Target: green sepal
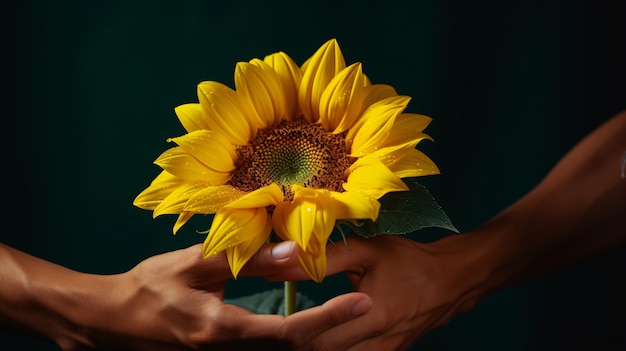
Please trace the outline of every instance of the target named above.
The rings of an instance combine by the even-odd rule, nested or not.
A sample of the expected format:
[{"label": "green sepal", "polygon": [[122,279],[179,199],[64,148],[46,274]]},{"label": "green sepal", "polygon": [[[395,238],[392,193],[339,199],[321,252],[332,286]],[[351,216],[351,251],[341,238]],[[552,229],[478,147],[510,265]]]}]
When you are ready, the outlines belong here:
[{"label": "green sepal", "polygon": [[390,234],[401,235],[411,233],[424,228],[433,227],[437,227],[449,230],[458,233],[458,229],[453,225],[448,217],[426,188],[412,179],[402,179],[409,188],[409,191],[403,191],[388,193],[379,200],[381,204],[377,221],[367,220],[362,220],[342,221],[342,224],[348,225],[355,233],[364,237],[370,237],[381,234]]}]

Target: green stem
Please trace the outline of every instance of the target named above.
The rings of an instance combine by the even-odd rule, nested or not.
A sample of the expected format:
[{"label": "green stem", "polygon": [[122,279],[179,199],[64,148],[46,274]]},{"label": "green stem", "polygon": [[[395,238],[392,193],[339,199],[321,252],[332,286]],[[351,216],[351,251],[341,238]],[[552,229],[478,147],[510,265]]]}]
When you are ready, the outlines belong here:
[{"label": "green stem", "polygon": [[295,281],[284,281],[284,290],[285,316],[288,316],[296,312],[296,291],[297,289]]}]

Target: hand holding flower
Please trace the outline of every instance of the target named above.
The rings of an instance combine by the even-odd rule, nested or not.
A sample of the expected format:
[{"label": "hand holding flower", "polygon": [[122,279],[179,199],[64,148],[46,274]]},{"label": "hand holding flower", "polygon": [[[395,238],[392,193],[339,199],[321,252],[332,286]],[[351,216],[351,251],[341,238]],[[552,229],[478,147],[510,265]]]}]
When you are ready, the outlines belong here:
[{"label": "hand holding flower", "polygon": [[[154,256],[145,260],[127,272],[113,275],[100,275],[77,272],[34,257],[0,243],[0,318],[0,322],[14,325],[42,335],[54,341],[64,350],[93,349],[137,350],[247,350],[262,349],[283,350],[324,348],[329,341],[318,338],[321,333],[366,312],[372,303],[368,297],[358,293],[336,298],[324,304],[286,317],[275,315],[257,315],[238,307],[224,303],[223,297],[226,280],[232,276],[224,253],[205,259],[201,258],[201,245]],[[282,270],[297,267],[297,246],[292,242],[264,245],[242,270],[242,275],[278,272]]]},{"label": "hand holding flower", "polygon": [[[560,268],[626,245],[624,218],[626,214],[626,182],[621,176],[620,161],[626,147],[626,110],[607,122],[585,138],[563,158],[537,187],[482,226],[471,232],[446,237],[433,243],[423,244],[398,236],[379,236],[368,239],[350,235],[345,246],[341,243],[327,247],[328,274],[346,271],[356,291],[367,293],[375,301],[372,310],[364,316],[327,331],[323,336],[336,345],[336,350],[404,350],[427,332],[445,324],[456,314],[471,309],[478,300],[490,294]],[[305,274],[293,270],[269,276],[277,280],[306,278]]]},{"label": "hand holding flower", "polygon": [[[328,274],[345,271],[355,291],[365,293],[374,300],[374,306],[366,315],[331,329],[322,335],[323,339],[334,344],[334,350],[406,350],[424,334],[447,323],[454,315],[471,309],[480,297],[482,283],[487,278],[472,265],[472,253],[463,246],[449,245],[447,241],[461,236],[450,237],[434,244],[421,244],[401,236],[377,236],[370,239],[351,234],[347,239],[347,246],[342,242],[327,246]],[[292,270],[288,272],[279,272],[268,278],[279,280],[305,278],[302,273]]]}]

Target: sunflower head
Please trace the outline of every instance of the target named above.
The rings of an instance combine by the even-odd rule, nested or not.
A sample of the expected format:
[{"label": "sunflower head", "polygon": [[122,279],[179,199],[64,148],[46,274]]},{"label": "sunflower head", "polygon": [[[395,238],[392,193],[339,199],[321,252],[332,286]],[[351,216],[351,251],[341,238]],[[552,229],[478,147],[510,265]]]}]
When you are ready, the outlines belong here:
[{"label": "sunflower head", "polygon": [[325,246],[339,220],[377,220],[381,199],[386,193],[409,190],[402,178],[438,174],[437,166],[415,146],[422,140],[431,138],[422,132],[430,122],[430,117],[404,112],[410,97],[399,95],[390,85],[372,84],[363,72],[361,62],[347,66],[336,39],[325,43],[299,67],[286,53],[280,52],[236,64],[234,89],[212,80],[198,84],[198,102],[178,106],[175,111],[187,134],[167,140],[177,145],[162,153],[155,162],[163,170],[147,188],[136,197],[134,205],[152,211],[155,217],[162,214],[178,214],[174,233],[195,214],[215,214],[205,241],[203,253],[206,257],[225,250],[234,277],[274,231],[283,240],[294,240],[300,247],[299,261],[302,267],[314,280],[320,282],[326,274]]}]

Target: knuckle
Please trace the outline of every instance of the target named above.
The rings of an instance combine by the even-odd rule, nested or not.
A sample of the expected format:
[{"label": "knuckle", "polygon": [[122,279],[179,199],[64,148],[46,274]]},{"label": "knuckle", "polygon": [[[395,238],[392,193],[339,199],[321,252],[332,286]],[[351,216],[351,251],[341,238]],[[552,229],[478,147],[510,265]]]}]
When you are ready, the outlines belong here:
[{"label": "knuckle", "polygon": [[290,328],[288,324],[283,324],[283,325],[278,334],[278,338],[280,339],[282,344],[284,344],[287,349],[300,349],[307,343],[308,337],[304,331],[296,328]]},{"label": "knuckle", "polygon": [[182,341],[186,345],[192,349],[196,349],[204,347],[208,345],[212,345],[217,344],[228,339],[231,334],[222,328],[220,328],[216,325],[211,325],[203,329],[187,334]]},{"label": "knuckle", "polygon": [[213,345],[218,345],[231,340],[239,339],[241,330],[230,324],[228,319],[223,318],[225,312],[220,308],[205,310],[206,318],[196,322],[193,326],[188,324],[187,332],[183,335],[178,334],[182,343],[192,349],[201,349]]},{"label": "knuckle", "polygon": [[375,333],[381,333],[389,329],[392,325],[392,321],[389,312],[385,310],[380,310],[372,320],[371,327]]}]

